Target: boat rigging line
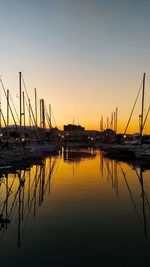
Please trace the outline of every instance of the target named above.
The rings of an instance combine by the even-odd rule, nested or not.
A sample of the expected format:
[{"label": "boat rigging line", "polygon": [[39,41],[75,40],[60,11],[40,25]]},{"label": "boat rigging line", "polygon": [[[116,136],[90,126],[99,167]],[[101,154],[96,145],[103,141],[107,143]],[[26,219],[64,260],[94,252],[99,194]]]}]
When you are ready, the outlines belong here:
[{"label": "boat rigging line", "polygon": [[[8,106],[10,110],[12,116],[16,129],[17,132],[19,137],[20,143],[22,146],[23,148],[23,143],[20,135],[16,121],[10,104],[8,101]],[[4,94],[7,100],[7,94],[3,83],[1,78],[0,77],[0,82],[3,90],[4,92]]]},{"label": "boat rigging line", "polygon": [[130,114],[129,119],[126,126],[124,133],[125,136],[126,133],[131,120],[135,107],[140,93],[142,88],[143,83],[143,79],[140,87],[138,91],[138,93],[135,100],[133,107]]}]

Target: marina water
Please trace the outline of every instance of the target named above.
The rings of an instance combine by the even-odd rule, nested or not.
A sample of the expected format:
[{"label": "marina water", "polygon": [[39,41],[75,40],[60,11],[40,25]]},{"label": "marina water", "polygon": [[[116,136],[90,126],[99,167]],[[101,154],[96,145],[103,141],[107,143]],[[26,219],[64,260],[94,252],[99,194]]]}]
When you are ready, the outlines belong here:
[{"label": "marina water", "polygon": [[128,164],[110,159],[104,157],[101,151],[88,149],[84,150],[72,150],[61,150],[58,155],[45,158],[42,163],[35,163],[22,170],[21,167],[6,173],[1,170],[0,179],[0,257],[2,266],[104,266],[135,266],[141,262],[145,266],[145,262],[149,255],[150,237],[150,170],[144,168],[133,163]]}]

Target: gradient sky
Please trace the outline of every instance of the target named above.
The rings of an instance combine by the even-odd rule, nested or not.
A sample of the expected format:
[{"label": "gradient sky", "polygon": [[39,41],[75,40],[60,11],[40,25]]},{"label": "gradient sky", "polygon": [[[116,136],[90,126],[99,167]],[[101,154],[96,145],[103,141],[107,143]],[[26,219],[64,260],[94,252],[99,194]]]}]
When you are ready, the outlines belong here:
[{"label": "gradient sky", "polygon": [[[143,73],[147,72],[146,93],[146,98],[145,113],[150,101],[150,0],[144,0],[30,0],[0,0],[0,73],[4,82],[6,89],[10,89],[17,107],[18,99],[15,94],[18,94],[18,72],[22,71],[24,76],[30,97],[33,98],[34,94],[33,87],[37,88],[39,98],[44,98],[47,104],[51,103],[55,118],[58,127],[62,128],[63,124],[72,123],[74,117],[75,122],[83,125],[88,129],[99,129],[99,124],[100,116],[103,115],[106,119],[117,106],[119,110],[119,131],[123,131],[126,124],[138,90],[142,80]],[[138,105],[129,131],[138,131],[138,115],[140,112],[140,99]],[[147,132],[150,128],[150,119],[146,127]],[[2,107],[6,104],[2,101]]]}]

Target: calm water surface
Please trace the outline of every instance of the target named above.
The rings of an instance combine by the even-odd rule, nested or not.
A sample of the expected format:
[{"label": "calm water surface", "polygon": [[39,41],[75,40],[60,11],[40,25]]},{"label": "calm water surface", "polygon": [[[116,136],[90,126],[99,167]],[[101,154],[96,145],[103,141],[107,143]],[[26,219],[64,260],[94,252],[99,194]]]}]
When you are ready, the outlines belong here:
[{"label": "calm water surface", "polygon": [[24,170],[18,170],[14,173],[0,174],[0,258],[1,266],[53,266],[139,266],[137,265],[146,266],[146,259],[150,262],[149,258],[150,244],[150,171],[121,162],[104,158],[101,152],[87,150],[79,151],[62,152],[59,156],[47,157],[42,165],[34,165]]}]

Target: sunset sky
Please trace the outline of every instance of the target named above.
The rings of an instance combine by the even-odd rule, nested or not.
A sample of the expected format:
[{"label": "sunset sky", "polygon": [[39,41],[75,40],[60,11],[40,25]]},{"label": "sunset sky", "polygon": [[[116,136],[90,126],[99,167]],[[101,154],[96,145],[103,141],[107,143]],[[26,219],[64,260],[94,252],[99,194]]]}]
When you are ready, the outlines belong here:
[{"label": "sunset sky", "polygon": [[[83,125],[87,129],[99,129],[99,121],[102,114],[105,120],[117,106],[119,111],[118,122],[118,131],[123,131],[127,122],[139,88],[142,80],[143,73],[146,72],[147,76],[146,81],[146,90],[145,113],[150,103],[150,0],[25,0],[0,0],[0,72],[6,89],[10,89],[12,95],[17,108],[19,100],[16,96],[18,93],[18,72],[22,71],[30,97],[34,98],[34,88],[37,87],[38,98],[44,98],[47,105],[51,104],[57,125],[61,130],[64,124],[72,123],[74,118],[74,123]],[[129,131],[133,132],[138,131],[138,127],[140,110],[140,102],[140,98]],[[150,132],[150,115],[149,120],[145,129],[146,132]],[[5,109],[6,102],[2,94],[2,109]]]}]

